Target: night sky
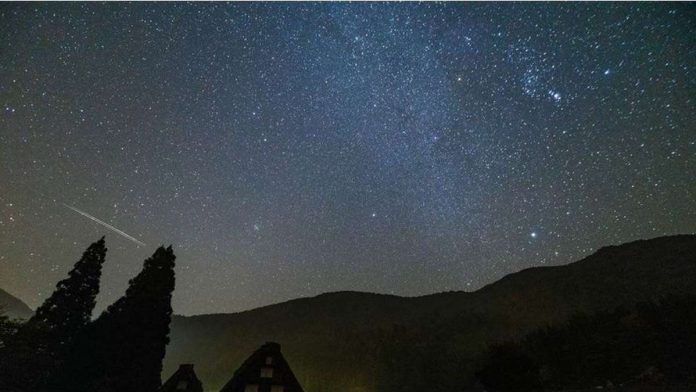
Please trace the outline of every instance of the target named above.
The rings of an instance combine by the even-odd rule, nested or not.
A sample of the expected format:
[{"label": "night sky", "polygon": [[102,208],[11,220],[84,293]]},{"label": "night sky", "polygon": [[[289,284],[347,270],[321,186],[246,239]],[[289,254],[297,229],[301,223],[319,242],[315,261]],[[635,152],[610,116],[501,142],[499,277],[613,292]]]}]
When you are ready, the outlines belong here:
[{"label": "night sky", "polygon": [[[563,264],[579,259],[602,246],[670,234],[696,232],[696,8],[693,3],[571,4],[296,3],[254,4],[3,4],[0,12],[0,287],[37,307],[90,244],[106,233],[108,250],[98,307],[102,308],[118,298],[158,244],[173,244],[178,258],[174,311],[183,314],[237,311],[299,297],[342,289],[413,296],[449,290],[475,290],[509,273],[528,267]],[[81,215],[78,210],[104,221],[147,245],[143,246]]]}]

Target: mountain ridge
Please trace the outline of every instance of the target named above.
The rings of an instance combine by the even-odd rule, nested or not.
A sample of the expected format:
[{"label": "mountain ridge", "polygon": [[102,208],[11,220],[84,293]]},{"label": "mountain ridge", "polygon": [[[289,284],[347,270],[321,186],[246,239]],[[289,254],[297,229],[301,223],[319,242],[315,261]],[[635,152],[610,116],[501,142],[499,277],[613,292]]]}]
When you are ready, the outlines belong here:
[{"label": "mountain ridge", "polygon": [[[388,373],[400,373],[401,369],[416,365],[422,358],[429,358],[421,367],[438,365],[440,371],[459,382],[450,389],[469,381],[477,357],[489,342],[517,336],[538,327],[561,321],[579,312],[592,312],[659,297],[671,293],[696,293],[696,235],[676,235],[607,246],[578,261],[564,265],[527,268],[508,275],[473,292],[453,291],[410,297],[351,291],[342,291],[295,299],[241,312],[193,316],[175,316],[172,323],[171,342],[165,360],[165,376],[182,362],[194,362],[205,385],[213,389],[225,382],[245,356],[265,341],[278,341],[307,392],[320,391],[335,387],[342,389],[392,390],[399,386]],[[413,380],[413,390],[427,387],[433,380],[426,375],[419,387],[417,379]],[[441,363],[437,356],[456,358]],[[394,363],[401,364],[396,369],[390,368]]]},{"label": "mountain ridge", "polygon": [[355,290],[345,290],[331,291],[313,295],[305,296],[284,300],[253,308],[230,312],[220,312],[186,315],[176,314],[177,317],[187,318],[196,317],[228,315],[236,315],[244,313],[251,312],[267,308],[305,300],[317,299],[331,296],[350,295],[380,296],[407,299],[422,299],[428,297],[445,295],[474,294],[486,289],[518,274],[550,269],[563,268],[584,261],[592,256],[603,252],[610,251],[614,248],[657,240],[661,238],[685,238],[696,237],[696,234],[677,234],[675,235],[663,236],[650,239],[640,239],[616,245],[609,245],[601,247],[591,254],[580,259],[564,264],[527,267],[507,274],[492,282],[472,291],[462,290],[450,290],[418,295],[403,295]]},{"label": "mountain ridge", "polygon": [[17,297],[0,288],[0,307],[5,313],[5,315],[11,319],[26,319],[30,318],[33,314],[33,310],[20,299]]}]

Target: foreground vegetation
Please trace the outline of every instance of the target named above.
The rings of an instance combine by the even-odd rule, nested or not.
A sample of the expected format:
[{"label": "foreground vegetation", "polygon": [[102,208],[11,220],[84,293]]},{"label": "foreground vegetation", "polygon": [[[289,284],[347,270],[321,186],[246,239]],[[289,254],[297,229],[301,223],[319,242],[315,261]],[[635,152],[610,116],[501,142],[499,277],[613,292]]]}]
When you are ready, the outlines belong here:
[{"label": "foreground vegetation", "polygon": [[0,390],[6,392],[48,392],[52,391],[91,392],[131,391],[156,392],[160,386],[160,375],[168,337],[171,318],[171,296],[174,289],[174,255],[172,249],[160,247],[144,264],[142,271],[131,281],[125,295],[112,304],[95,320],[90,321],[99,289],[101,270],[106,254],[105,242],[103,238],[88,247],[67,278],[58,283],[54,292],[25,323],[19,324],[4,318],[0,319]]},{"label": "foreground vegetation", "polygon": [[696,296],[669,296],[655,302],[642,302],[631,308],[623,307],[590,315],[580,314],[559,325],[540,329],[519,340],[506,342],[494,345],[488,350],[485,363],[477,375],[489,392],[514,392],[576,389],[606,386],[617,388],[655,387],[660,386],[676,390],[685,386],[696,386]]}]

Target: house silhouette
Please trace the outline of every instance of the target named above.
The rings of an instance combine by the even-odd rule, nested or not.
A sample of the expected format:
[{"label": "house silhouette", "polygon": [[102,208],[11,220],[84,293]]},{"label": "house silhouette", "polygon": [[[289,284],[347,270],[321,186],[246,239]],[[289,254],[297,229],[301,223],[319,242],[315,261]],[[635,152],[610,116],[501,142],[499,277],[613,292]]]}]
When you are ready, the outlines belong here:
[{"label": "house silhouette", "polygon": [[231,380],[222,388],[220,392],[304,392],[281,352],[279,344],[274,342],[268,342],[255,351],[240,367],[234,374]]},{"label": "house silhouette", "polygon": [[164,383],[160,389],[160,392],[203,392],[202,384],[195,374],[192,364],[181,364],[176,372]]}]

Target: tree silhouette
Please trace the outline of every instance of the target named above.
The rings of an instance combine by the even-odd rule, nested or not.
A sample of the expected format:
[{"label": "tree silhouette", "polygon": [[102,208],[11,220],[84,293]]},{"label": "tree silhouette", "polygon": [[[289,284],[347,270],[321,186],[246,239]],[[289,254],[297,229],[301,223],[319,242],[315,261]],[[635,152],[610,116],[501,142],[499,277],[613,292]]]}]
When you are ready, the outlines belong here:
[{"label": "tree silhouette", "polygon": [[10,391],[10,385],[8,385],[10,373],[6,367],[8,362],[5,361],[13,361],[15,356],[10,354],[5,348],[9,340],[11,340],[13,336],[19,328],[20,323],[6,316],[4,308],[0,305],[0,365],[4,365],[0,372],[0,390],[6,391],[4,390]]},{"label": "tree silhouette", "polygon": [[[6,314],[4,307],[0,304],[0,355],[4,354],[3,353],[2,348],[4,348],[9,340],[16,332],[21,324],[20,322],[10,319]],[[0,363],[3,361],[0,359]]]},{"label": "tree silhouette", "polygon": [[613,310],[604,310],[590,315],[579,314],[562,323],[534,331],[518,342],[509,342],[489,348],[486,363],[476,375],[488,391],[523,391],[526,384],[537,388],[541,384],[545,390],[556,390],[581,389],[609,383],[615,384],[630,385],[638,390],[654,390],[656,384],[662,390],[694,390],[696,381],[696,297],[689,295],[670,295],[657,301],[641,302],[630,308],[619,307]]},{"label": "tree silhouette", "polygon": [[109,307],[88,329],[84,337],[75,345],[70,363],[61,370],[58,377],[51,386],[50,390],[115,392],[116,391],[132,391],[153,392],[157,391],[161,383],[160,375],[168,337],[172,311],[171,306],[171,298],[175,281],[173,268],[175,257],[171,247],[159,247],[149,259],[145,260],[143,269],[129,284],[126,294]]},{"label": "tree silhouette", "polygon": [[70,272],[68,277],[57,284],[54,292],[18,330],[7,343],[1,358],[0,369],[1,389],[11,391],[33,391],[38,389],[65,358],[66,349],[82,331],[90,320],[99,288],[102,264],[105,260],[106,249],[103,237],[90,245]]}]

